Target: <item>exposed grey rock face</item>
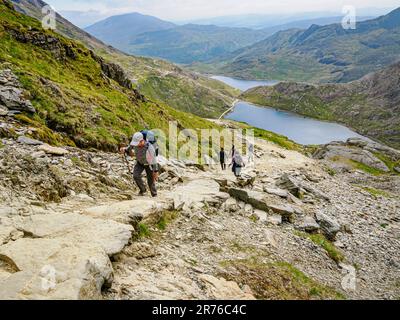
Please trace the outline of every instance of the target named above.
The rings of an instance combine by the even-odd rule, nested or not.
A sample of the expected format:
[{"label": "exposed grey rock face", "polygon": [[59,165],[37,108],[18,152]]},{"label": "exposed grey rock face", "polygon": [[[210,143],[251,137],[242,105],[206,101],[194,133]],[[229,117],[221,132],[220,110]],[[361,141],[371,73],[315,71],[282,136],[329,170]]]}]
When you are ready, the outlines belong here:
[{"label": "exposed grey rock face", "polygon": [[296,213],[300,213],[300,210],[295,208],[289,204],[285,203],[277,203],[270,199],[266,194],[262,192],[252,191],[248,191],[243,189],[235,188],[229,188],[228,193],[233,197],[239,200],[251,205],[256,209],[261,210],[265,212],[272,212],[281,215],[285,221],[293,221],[294,217]]},{"label": "exposed grey rock face", "polygon": [[[382,155],[394,162],[400,161],[400,151],[379,143],[373,141],[356,138],[349,138],[346,143],[340,142],[333,142],[322,147],[314,153],[314,158],[319,159],[323,159],[336,160],[342,158],[355,161],[384,172],[390,172],[390,170],[379,155]],[[394,168],[395,172],[396,168]]]},{"label": "exposed grey rock face", "polygon": [[302,189],[301,184],[288,174],[284,174],[279,180],[277,184],[280,188],[288,190],[291,193],[298,198],[302,198],[303,192],[302,194]]},{"label": "exposed grey rock face", "polygon": [[341,227],[339,223],[333,218],[329,217],[325,214],[321,212],[317,212],[315,216],[318,223],[321,227],[322,230],[324,234],[329,240],[334,241],[336,240],[336,236],[341,229]]},{"label": "exposed grey rock face", "polygon": [[365,149],[350,147],[347,145],[337,143],[339,144],[330,144],[325,146],[314,155],[318,159],[330,159],[343,158],[348,159],[364,164],[368,166],[385,172],[389,172],[390,170],[385,164],[384,162],[379,159],[369,151]]},{"label": "exposed grey rock face", "polygon": [[395,161],[400,160],[400,151],[379,143],[372,141],[366,141],[362,139],[358,138],[351,138],[347,140],[347,144],[351,146],[356,146],[367,150],[374,153],[375,152],[379,152],[383,153],[387,155]]},{"label": "exposed grey rock face", "polygon": [[6,115],[11,111],[23,111],[33,113],[35,112],[35,108],[32,105],[30,101],[24,98],[24,93],[18,80],[16,76],[9,69],[0,70],[0,116]]},{"label": "exposed grey rock face", "polygon": [[319,231],[320,227],[318,223],[316,222],[314,218],[308,216],[304,218],[300,226],[300,229],[310,233],[314,233]]}]

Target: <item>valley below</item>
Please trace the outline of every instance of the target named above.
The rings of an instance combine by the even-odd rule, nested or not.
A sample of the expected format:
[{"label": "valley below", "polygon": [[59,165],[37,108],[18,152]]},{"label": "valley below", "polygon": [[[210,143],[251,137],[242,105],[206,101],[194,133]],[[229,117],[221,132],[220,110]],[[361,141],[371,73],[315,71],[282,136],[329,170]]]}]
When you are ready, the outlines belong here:
[{"label": "valley below", "polygon": [[[200,74],[167,61],[129,55],[105,44],[58,16],[59,30],[44,30],[38,20],[45,2],[26,0],[0,0],[0,300],[299,300],[400,300],[400,160],[399,141],[400,63],[391,64],[394,53],[384,69],[347,83],[321,84],[268,80],[253,81],[234,78],[241,70],[212,76]],[[225,128],[235,138],[236,149],[242,153],[245,165],[237,178],[229,167],[222,171],[218,158],[220,147],[208,145],[207,155],[195,154],[197,162],[159,152],[158,197],[140,194],[130,171],[136,160],[118,153],[119,146],[129,144],[134,133],[144,129],[170,130],[172,122],[179,132],[190,128],[195,136],[203,129],[219,133]],[[148,40],[148,50],[162,46],[184,35],[189,39],[183,44],[197,52],[192,40],[204,42],[198,55],[208,59],[210,38],[216,55],[252,56],[261,48],[269,47],[276,37],[246,48],[231,47],[232,29],[189,25],[182,27],[136,14],[135,18],[159,24],[164,30],[154,30],[151,23],[145,35],[137,34],[135,45]],[[352,79],[376,68],[366,64],[345,65],[341,80]],[[290,61],[288,71],[296,70],[295,80],[309,80],[322,75],[314,69],[304,78],[305,70]],[[385,41],[399,12],[395,11],[389,17],[375,20],[385,31]],[[258,42],[266,33],[241,28],[241,41],[247,46],[251,33]],[[188,64],[194,59],[184,54],[177,40],[170,54]],[[333,80],[332,67],[330,59],[322,61],[324,80]],[[332,27],[310,27],[309,33],[316,37]],[[255,74],[252,62],[244,75],[262,79],[266,73]],[[306,41],[307,31],[292,31],[298,41]],[[250,128],[254,133],[254,141],[242,134]],[[106,31],[108,23],[99,23],[96,32]],[[220,39],[228,41],[220,54]],[[129,43],[124,34],[115,41]],[[234,65],[245,61],[231,57]],[[248,154],[250,143],[254,146],[253,155]],[[341,33],[346,44],[350,35]],[[233,157],[225,155],[228,166]],[[230,141],[224,141],[227,154]],[[269,70],[267,74],[286,74]]]},{"label": "valley below", "polygon": [[[279,110],[272,108],[275,106],[258,106],[244,101],[240,101],[235,103],[231,112],[224,116],[227,119],[244,122],[254,127],[274,132],[287,137],[292,140],[300,144],[307,145],[316,145],[325,144],[334,141],[345,141],[352,137],[365,138],[357,133],[342,125],[331,122],[320,121],[293,113]],[[214,76],[211,78],[219,80],[243,92],[255,88],[262,86],[275,86],[279,81],[260,81],[242,80],[221,76]]]}]

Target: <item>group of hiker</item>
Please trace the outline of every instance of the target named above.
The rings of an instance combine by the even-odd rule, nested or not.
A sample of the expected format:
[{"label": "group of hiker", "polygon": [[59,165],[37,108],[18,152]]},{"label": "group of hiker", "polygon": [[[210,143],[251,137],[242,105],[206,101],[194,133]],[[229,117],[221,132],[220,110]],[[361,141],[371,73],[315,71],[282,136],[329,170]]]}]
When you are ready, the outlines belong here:
[{"label": "group of hiker", "polygon": [[[229,166],[230,167],[232,167],[232,171],[236,177],[240,177],[242,168],[245,167],[245,163],[242,156],[238,150],[233,146],[231,151],[230,154],[231,162]],[[222,170],[225,171],[227,167],[226,166],[226,162],[227,156],[224,148],[222,146],[220,153],[220,162]],[[254,146],[251,144],[249,147],[249,162],[255,161],[254,160]]]},{"label": "group of hiker", "polygon": [[[139,196],[143,196],[146,194],[147,190],[142,178],[143,172],[146,172],[148,186],[150,190],[152,197],[157,197],[157,192],[156,183],[158,179],[160,167],[158,162],[159,150],[155,134],[152,131],[145,130],[135,133],[128,147],[120,145],[119,149],[120,153],[124,155],[126,160],[127,156],[132,157],[136,157],[136,163],[133,170],[129,169],[139,190]],[[246,166],[245,165],[243,158],[238,150],[233,146],[230,154],[231,162],[229,166],[236,177],[240,177],[242,168]],[[227,166],[226,165],[227,155],[223,147],[221,148],[220,155],[220,161],[222,170],[226,170]],[[250,144],[249,151],[249,162],[253,158],[254,146]]]}]

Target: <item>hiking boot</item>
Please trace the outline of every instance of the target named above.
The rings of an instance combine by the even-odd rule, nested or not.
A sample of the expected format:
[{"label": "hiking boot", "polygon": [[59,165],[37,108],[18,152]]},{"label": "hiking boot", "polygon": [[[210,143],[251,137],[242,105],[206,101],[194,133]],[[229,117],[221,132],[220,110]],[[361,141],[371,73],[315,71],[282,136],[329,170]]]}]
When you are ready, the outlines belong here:
[{"label": "hiking boot", "polygon": [[152,194],[153,199],[154,198],[158,197],[158,194]]},{"label": "hiking boot", "polygon": [[139,197],[144,197],[146,193],[145,190],[143,193],[141,190],[138,194]]}]

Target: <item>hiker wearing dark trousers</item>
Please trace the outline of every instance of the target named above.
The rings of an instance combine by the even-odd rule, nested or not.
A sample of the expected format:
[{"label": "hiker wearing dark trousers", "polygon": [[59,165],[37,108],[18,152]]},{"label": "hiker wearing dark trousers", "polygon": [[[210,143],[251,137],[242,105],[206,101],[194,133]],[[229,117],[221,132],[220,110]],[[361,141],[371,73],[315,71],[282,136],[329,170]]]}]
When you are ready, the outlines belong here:
[{"label": "hiker wearing dark trousers", "polygon": [[134,136],[130,145],[128,148],[122,148],[121,151],[131,156],[136,156],[136,164],[133,171],[133,176],[134,180],[140,191],[138,195],[143,196],[146,192],[146,187],[142,179],[142,174],[145,170],[147,178],[147,182],[152,196],[155,197],[157,196],[156,182],[158,178],[158,166],[157,157],[155,149],[152,144],[148,143],[145,139],[143,133],[137,132]]},{"label": "hiker wearing dark trousers", "polygon": [[226,155],[224,149],[225,148],[221,148],[220,155],[220,161],[221,167],[223,171],[226,170],[226,161],[225,159]]}]

